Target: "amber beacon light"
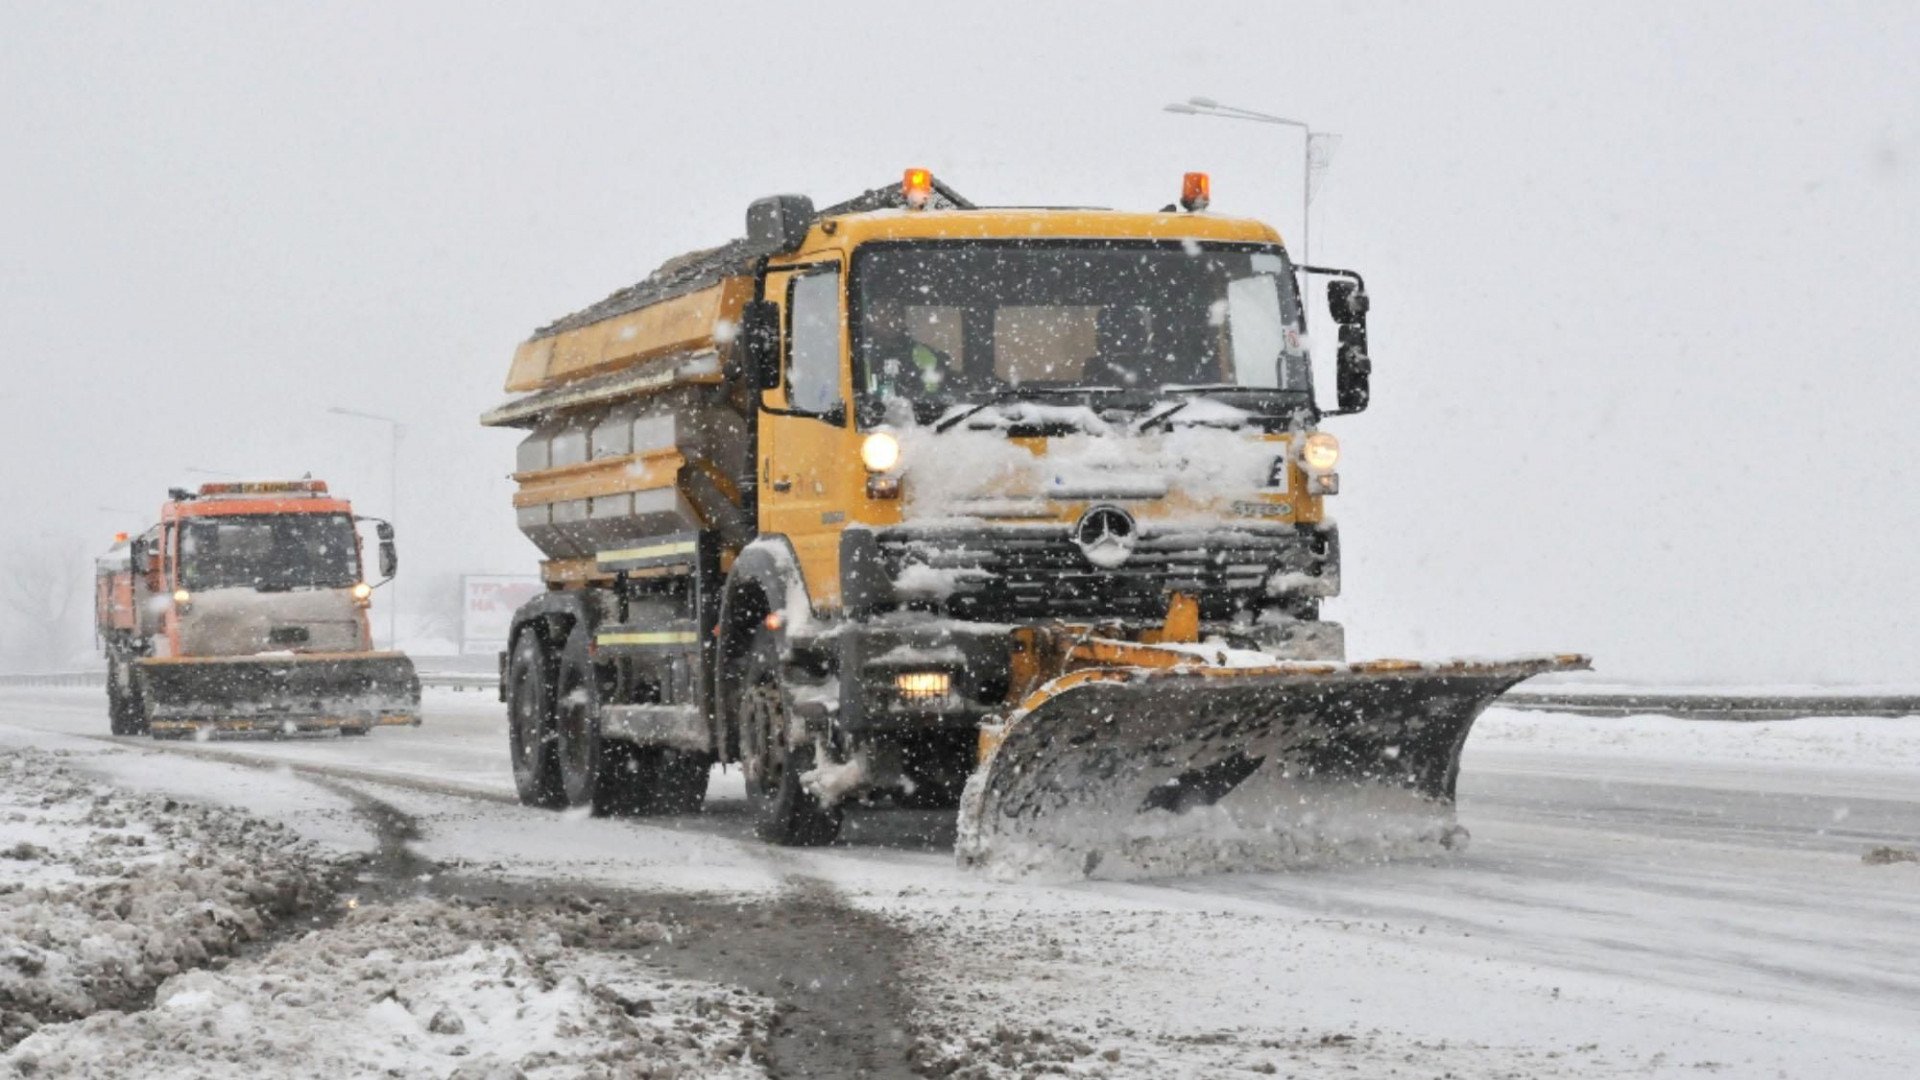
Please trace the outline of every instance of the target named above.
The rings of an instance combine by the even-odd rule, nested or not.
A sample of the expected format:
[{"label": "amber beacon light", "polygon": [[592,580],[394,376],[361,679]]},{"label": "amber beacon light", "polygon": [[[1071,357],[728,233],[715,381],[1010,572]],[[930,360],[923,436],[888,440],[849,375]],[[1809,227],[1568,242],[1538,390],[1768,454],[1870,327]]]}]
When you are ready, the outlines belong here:
[{"label": "amber beacon light", "polygon": [[1210,176],[1204,172],[1189,172],[1184,174],[1180,204],[1187,211],[1198,211],[1206,209],[1210,202]]},{"label": "amber beacon light", "polygon": [[905,171],[903,183],[903,194],[908,207],[915,209],[925,209],[930,202],[933,192],[933,179],[930,171],[923,168],[910,168]]}]

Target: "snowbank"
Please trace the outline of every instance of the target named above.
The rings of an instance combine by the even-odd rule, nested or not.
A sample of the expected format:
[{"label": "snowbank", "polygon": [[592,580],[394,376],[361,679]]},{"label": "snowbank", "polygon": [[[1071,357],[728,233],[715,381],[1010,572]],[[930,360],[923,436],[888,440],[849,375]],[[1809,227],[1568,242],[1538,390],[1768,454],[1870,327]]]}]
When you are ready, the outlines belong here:
[{"label": "snowbank", "polygon": [[266,934],[278,923],[322,904],[343,865],[280,827],[232,813],[156,795],[131,794],[101,785],[71,768],[63,754],[22,748],[0,758],[0,1047],[7,1047],[46,1023],[84,1016],[100,1010],[137,1007],[157,983],[180,972],[209,963]]},{"label": "snowbank", "polygon": [[585,903],[548,909],[502,908],[483,903],[418,899],[387,907],[355,909],[341,922],[219,971],[184,973],[160,985],[150,1011],[103,1013],[77,1023],[50,1027],[20,1043],[0,1063],[29,1076],[91,1075],[256,1080],[264,1070],[279,1076],[398,1076],[490,1080],[591,1077],[759,1078],[775,1011],[771,1003],[740,991],[659,978],[632,958],[632,950],[665,940],[667,928]]}]

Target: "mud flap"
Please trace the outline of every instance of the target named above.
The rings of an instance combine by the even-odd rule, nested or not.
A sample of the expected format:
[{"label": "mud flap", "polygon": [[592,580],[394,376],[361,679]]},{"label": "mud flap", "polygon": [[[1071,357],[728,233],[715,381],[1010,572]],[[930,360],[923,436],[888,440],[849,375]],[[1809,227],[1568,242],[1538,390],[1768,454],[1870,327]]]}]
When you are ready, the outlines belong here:
[{"label": "mud flap", "polygon": [[304,654],[264,657],[153,658],[136,662],[133,672],[141,687],[143,709],[151,731],[157,734],[181,734],[205,728],[217,731],[362,729],[378,725],[419,724],[420,686],[411,660],[401,653],[357,653],[353,654]]},{"label": "mud flap", "polygon": [[1560,656],[1511,661],[1284,663],[1258,668],[1094,669],[1062,676],[1035,693],[1006,725],[1000,740],[970,780],[962,801],[957,850],[961,862],[1000,876],[1141,877],[1282,867],[1443,850],[1465,840],[1452,816],[1460,754],[1473,721],[1500,693],[1533,674],[1588,667],[1586,657]]}]

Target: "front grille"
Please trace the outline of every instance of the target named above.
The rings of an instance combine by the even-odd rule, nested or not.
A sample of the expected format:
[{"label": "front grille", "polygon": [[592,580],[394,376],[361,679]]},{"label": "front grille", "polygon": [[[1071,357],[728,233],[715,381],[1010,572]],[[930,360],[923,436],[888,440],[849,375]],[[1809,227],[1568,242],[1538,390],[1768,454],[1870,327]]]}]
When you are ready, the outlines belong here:
[{"label": "front grille", "polygon": [[268,640],[270,644],[283,645],[306,644],[311,636],[309,628],[302,626],[280,626],[269,629]]},{"label": "front grille", "polygon": [[885,569],[902,588],[901,598],[914,606],[931,607],[955,617],[979,620],[1072,619],[1157,619],[1165,615],[1170,594],[1183,593],[1197,598],[1203,618],[1217,621],[1270,596],[1270,584],[1293,593],[1330,596],[1337,588],[1337,541],[1331,528],[1280,526],[1210,529],[1154,529],[1144,524],[1129,559],[1115,568],[1092,565],[1063,525],[956,530],[888,529],[875,536]]}]

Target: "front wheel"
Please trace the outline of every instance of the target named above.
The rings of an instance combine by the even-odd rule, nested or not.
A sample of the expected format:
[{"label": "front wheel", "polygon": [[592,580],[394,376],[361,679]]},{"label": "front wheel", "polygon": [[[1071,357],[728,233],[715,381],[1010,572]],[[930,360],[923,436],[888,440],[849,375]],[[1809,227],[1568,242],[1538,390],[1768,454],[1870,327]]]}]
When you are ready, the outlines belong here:
[{"label": "front wheel", "polygon": [[560,783],[554,733],[553,702],[547,653],[535,631],[523,630],[508,661],[507,690],[510,754],[517,795],[524,805],[556,809],[565,805]]},{"label": "front wheel", "polygon": [[815,746],[792,747],[789,735],[793,713],[791,696],[783,678],[777,644],[770,632],[759,630],[741,664],[739,685],[735,695],[735,716],[747,769],[747,793],[755,816],[756,830],[762,839],[784,846],[824,846],[836,839],[842,822],[839,807],[826,805],[806,789],[801,776],[815,766]]},{"label": "front wheel", "polygon": [[107,683],[110,729],[115,736],[130,736],[142,734],[147,730],[142,703],[131,665],[118,657],[110,657]]}]

